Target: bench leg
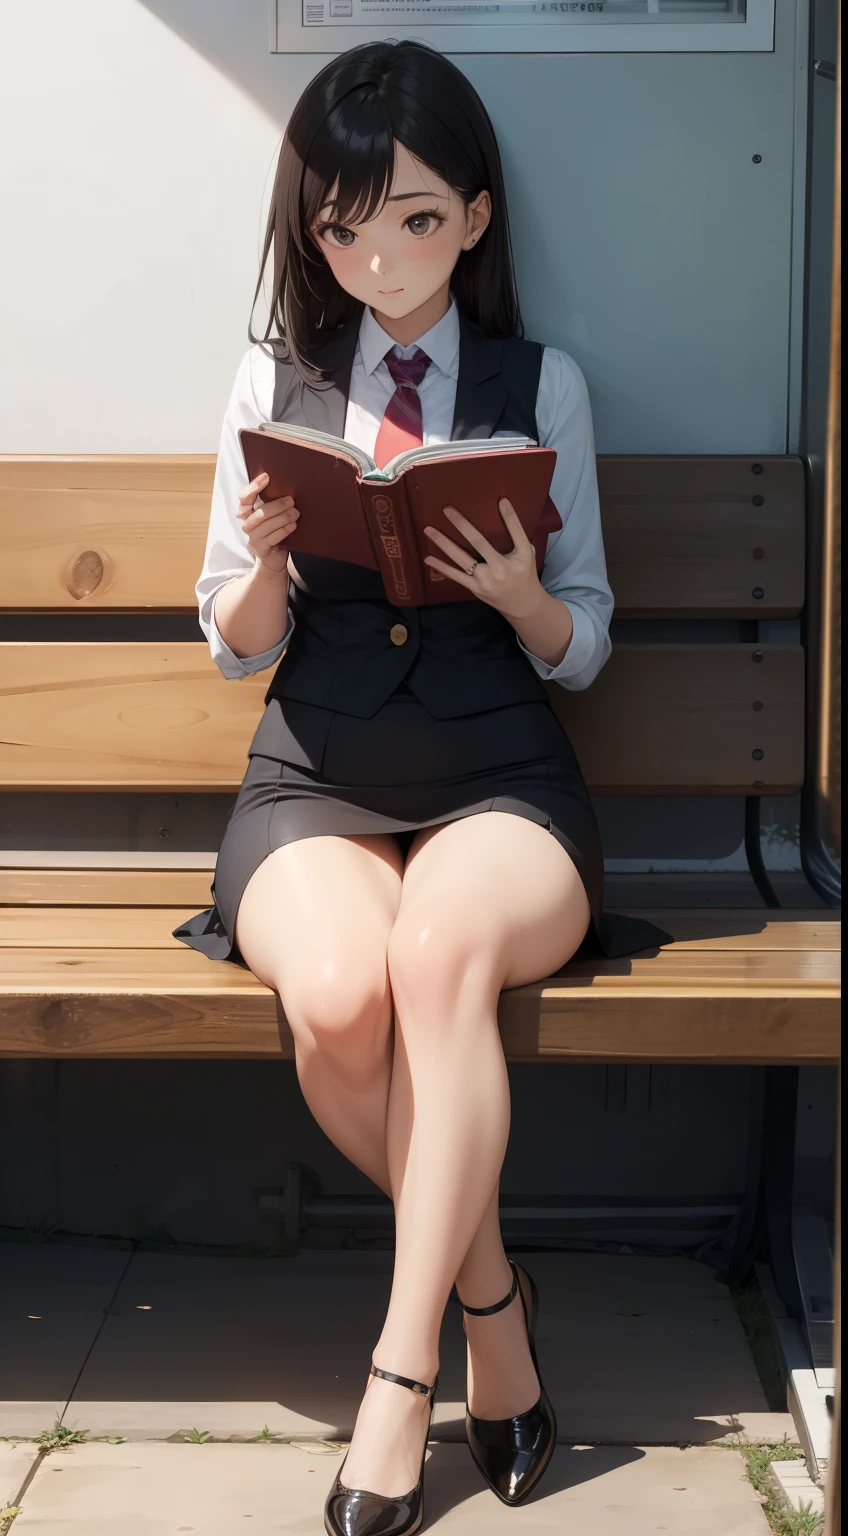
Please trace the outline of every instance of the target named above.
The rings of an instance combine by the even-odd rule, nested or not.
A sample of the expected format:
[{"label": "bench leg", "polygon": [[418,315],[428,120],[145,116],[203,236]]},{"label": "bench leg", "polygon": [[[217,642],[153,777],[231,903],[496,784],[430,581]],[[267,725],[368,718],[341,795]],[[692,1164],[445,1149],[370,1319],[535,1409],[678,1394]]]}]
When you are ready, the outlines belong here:
[{"label": "bench leg", "polygon": [[751,1067],[748,1113],[748,1127],[745,1189],[739,1209],[739,1217],[735,1241],[728,1261],[728,1284],[734,1289],[740,1288],[750,1273],[762,1247],[763,1239],[762,1200],[762,1171],[766,1077],[767,1067]]},{"label": "bench leg", "polygon": [[780,908],[781,904],[766,868],[762,852],[761,835],[761,796],[752,795],[745,798],[745,847],[746,857],[752,878],[767,908]]},{"label": "bench leg", "polygon": [[749,1149],[748,1195],[743,1202],[742,1217],[735,1247],[730,1261],[729,1282],[734,1289],[744,1282],[764,1248],[767,1252],[777,1291],[789,1315],[801,1319],[803,1311],[793,1248],[792,1223],[798,1085],[799,1068],[779,1066],[756,1069],[752,1091],[752,1122]]}]

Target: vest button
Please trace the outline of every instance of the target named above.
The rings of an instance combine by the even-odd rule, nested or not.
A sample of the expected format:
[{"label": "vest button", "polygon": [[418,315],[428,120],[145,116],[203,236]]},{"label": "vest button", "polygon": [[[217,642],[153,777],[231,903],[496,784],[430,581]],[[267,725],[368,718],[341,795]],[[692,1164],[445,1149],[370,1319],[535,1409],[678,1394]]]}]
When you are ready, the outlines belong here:
[{"label": "vest button", "polygon": [[393,644],[397,646],[403,645],[406,641],[408,637],[408,630],[406,626],[400,623],[396,623],[390,630],[390,638]]}]

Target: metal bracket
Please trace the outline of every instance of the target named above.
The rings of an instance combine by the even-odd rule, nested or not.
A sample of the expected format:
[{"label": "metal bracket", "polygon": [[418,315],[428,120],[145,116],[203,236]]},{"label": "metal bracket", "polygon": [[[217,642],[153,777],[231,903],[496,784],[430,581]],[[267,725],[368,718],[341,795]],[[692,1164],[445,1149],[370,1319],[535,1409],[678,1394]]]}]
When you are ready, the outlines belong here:
[{"label": "metal bracket", "polygon": [[787,1395],[787,1406],[792,1416],[811,1477],[816,1483],[827,1477],[831,1457],[832,1435],[831,1413],[827,1403],[828,1393],[818,1386],[808,1353],[804,1332],[796,1321],[788,1316],[775,1287],[773,1275],[766,1264],[757,1264],[756,1273],[765,1302]]},{"label": "metal bracket", "polygon": [[835,1385],[833,1346],[833,1256],[825,1220],[809,1206],[795,1206],[792,1215],[792,1245],[802,1304],[804,1330],[818,1387],[832,1390]]},{"label": "metal bracket", "polygon": [[749,870],[759,893],[767,908],[781,908],[781,902],[775,890],[763,859],[761,837],[761,796],[753,795],[745,797],[745,849]]},{"label": "metal bracket", "polygon": [[[564,1200],[548,1196],[512,1196],[500,1199],[500,1215],[506,1238],[552,1240],[560,1237],[679,1246],[692,1246],[718,1240],[738,1219],[739,1197],[688,1202],[673,1198],[652,1200],[617,1198]],[[282,1225],[282,1236],[294,1242],[309,1228],[361,1228],[391,1234],[394,1224],[393,1204],[382,1195],[324,1196],[317,1175],[303,1165],[294,1162],[287,1167],[285,1185],[255,1189],[260,1217]]]}]

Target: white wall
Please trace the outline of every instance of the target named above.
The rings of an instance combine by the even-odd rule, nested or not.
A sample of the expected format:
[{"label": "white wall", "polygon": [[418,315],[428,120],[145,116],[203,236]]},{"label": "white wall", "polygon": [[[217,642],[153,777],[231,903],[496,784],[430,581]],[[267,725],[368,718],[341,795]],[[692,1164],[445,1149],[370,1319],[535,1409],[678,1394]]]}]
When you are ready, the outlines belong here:
[{"label": "white wall", "polygon": [[[216,446],[222,411],[245,342],[268,185],[287,113],[322,59],[268,53],[268,0],[0,0],[0,205],[8,233],[0,244],[0,319],[5,367],[0,400],[0,450],[22,452],[210,451]],[[572,352],[588,378],[600,452],[787,452],[798,404],[791,397],[792,234],[796,8],[808,0],[777,0],[774,54],[463,56],[457,60],[479,89],[495,122],[504,158],[523,306],[530,334]]]},{"label": "white wall", "polygon": [[[242,350],[258,265],[263,187],[281,141],[281,122],[137,0],[0,0],[0,142],[4,144],[0,201],[7,232],[0,247],[0,324],[5,362],[0,387],[0,444],[6,452],[202,452],[214,450],[223,409]],[[266,0],[238,0],[238,23],[253,40],[254,68],[279,77],[281,64],[266,53]]]}]

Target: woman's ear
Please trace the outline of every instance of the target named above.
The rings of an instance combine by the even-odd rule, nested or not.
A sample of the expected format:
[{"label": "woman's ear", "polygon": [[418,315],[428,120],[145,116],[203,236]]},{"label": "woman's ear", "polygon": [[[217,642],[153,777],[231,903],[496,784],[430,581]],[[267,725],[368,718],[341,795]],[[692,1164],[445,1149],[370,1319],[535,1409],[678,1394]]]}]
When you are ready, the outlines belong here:
[{"label": "woman's ear", "polygon": [[491,199],[489,192],[484,190],[470,203],[466,207],[466,236],[462,244],[462,250],[469,250],[476,244],[490,222],[492,210]]}]

